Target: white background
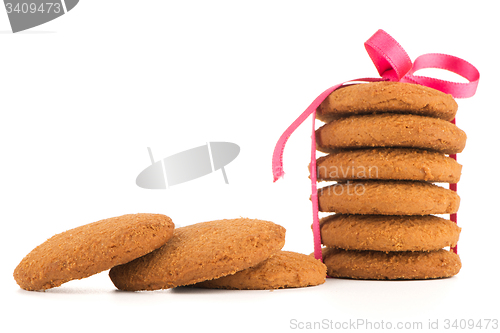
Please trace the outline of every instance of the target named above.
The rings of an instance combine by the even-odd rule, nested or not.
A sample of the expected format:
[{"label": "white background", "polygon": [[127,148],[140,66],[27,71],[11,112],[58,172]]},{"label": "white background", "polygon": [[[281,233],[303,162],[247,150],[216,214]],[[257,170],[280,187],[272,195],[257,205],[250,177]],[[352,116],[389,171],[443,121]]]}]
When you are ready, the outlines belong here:
[{"label": "white background", "polygon": [[[0,325],[24,331],[170,331],[174,329],[233,331],[298,331],[290,321],[302,322],[370,320],[374,323],[421,321],[425,332],[430,319],[444,329],[445,319],[500,319],[500,314],[487,301],[500,298],[497,280],[498,203],[497,180],[498,108],[498,70],[495,38],[499,30],[498,12],[490,1],[420,1],[409,6],[401,1],[152,1],[81,1],[72,11],[58,19],[22,33],[12,34],[6,13],[0,9],[0,135],[1,149],[0,178],[2,237],[0,278],[2,287]],[[476,96],[459,102],[457,123],[468,135],[467,147],[458,159],[464,166],[458,192],[462,199],[458,223],[463,229],[458,249],[464,266],[457,276],[445,280],[384,282],[328,279],[324,285],[304,289],[268,291],[206,291],[183,288],[153,292],[127,293],[116,291],[105,272],[43,293],[22,291],[11,276],[15,267],[28,252],[54,234],[93,221],[129,213],[148,212],[168,214],[178,226],[221,218],[248,217],[273,221],[287,228],[285,250],[312,253],[310,189],[308,174],[311,120],[307,120],[289,139],[284,156],[285,178],[273,184],[270,162],[274,146],[282,132],[322,91],[335,84],[359,77],[378,76],[362,44],[380,27],[389,33],[403,46],[412,59],[429,52],[448,53],[465,59],[477,67],[482,75]],[[220,172],[165,190],[145,190],[135,186],[135,178],[150,162],[147,147],[151,147],[156,160],[210,141],[230,141],[242,147],[239,157],[226,167],[230,185],[226,185]],[[435,76],[464,81],[439,72]]]}]

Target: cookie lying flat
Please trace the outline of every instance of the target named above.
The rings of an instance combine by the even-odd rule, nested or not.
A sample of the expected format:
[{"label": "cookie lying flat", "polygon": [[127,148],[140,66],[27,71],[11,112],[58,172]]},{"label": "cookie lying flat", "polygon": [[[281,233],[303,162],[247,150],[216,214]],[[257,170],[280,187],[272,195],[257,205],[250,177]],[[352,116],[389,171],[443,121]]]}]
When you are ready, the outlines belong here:
[{"label": "cookie lying flat", "polygon": [[316,141],[318,150],[326,152],[331,149],[345,148],[349,149],[356,148],[385,147],[416,148],[438,151],[447,154],[461,153],[464,148],[466,141],[466,134],[455,125],[442,119],[414,115],[394,114],[385,114],[353,116],[336,120],[324,125],[316,131]]},{"label": "cookie lying flat", "polygon": [[340,117],[359,114],[370,114],[383,112],[406,113],[439,118],[450,121],[454,118],[458,108],[458,105],[451,95],[446,94],[434,89],[415,84],[395,82],[376,82],[372,83],[351,85],[336,90],[329,95],[317,109],[316,118],[325,122],[329,122]]},{"label": "cookie lying flat", "polygon": [[326,156],[323,156],[317,159],[317,180],[336,181],[359,179],[406,180],[417,180],[435,182],[457,183],[460,179],[462,166],[455,160],[446,156],[442,153],[410,148],[370,148],[366,149],[344,150],[337,150]]},{"label": "cookie lying flat", "polygon": [[43,290],[59,286],[64,283],[76,279],[81,279],[108,269],[114,266],[126,263],[136,258],[144,255],[162,246],[172,237],[174,225],[169,217],[159,214],[130,214],[103,220],[75,228],[53,236],[30,252],[20,263],[14,271],[14,278],[20,287],[27,290]]},{"label": "cookie lying flat", "polygon": [[391,252],[343,250],[339,249],[326,248],[323,253],[324,262],[327,267],[328,275],[334,277],[360,279],[390,280],[403,279],[430,279],[450,277],[457,274],[461,268],[461,262],[459,256],[451,251],[441,250],[426,252]]},{"label": "cookie lying flat", "polygon": [[293,288],[319,285],[325,282],[326,274],[326,266],[318,260],[310,256],[298,253],[285,251],[280,251],[264,261],[252,267],[224,277],[217,279],[205,281],[194,285],[195,287],[208,288],[258,290],[287,288]]},{"label": "cookie lying flat", "polygon": [[457,212],[460,202],[460,197],[453,191],[427,182],[411,181],[347,181],[318,189],[319,210],[323,212],[333,212],[347,214],[403,215],[451,214]]},{"label": "cookie lying flat", "polygon": [[131,291],[165,289],[179,286],[188,285],[225,276],[256,265],[281,249],[285,241],[285,228],[268,221],[240,218],[239,219],[221,220],[200,223],[176,229],[172,238],[167,244],[147,255],[124,265],[116,266],[110,270],[109,275],[113,283],[118,289]]},{"label": "cookie lying flat", "polygon": [[428,251],[441,249],[445,247],[457,245],[461,228],[451,221],[433,215],[415,216],[385,215],[353,215],[335,214],[321,219],[320,226],[322,242],[325,246],[350,250],[403,251]]}]

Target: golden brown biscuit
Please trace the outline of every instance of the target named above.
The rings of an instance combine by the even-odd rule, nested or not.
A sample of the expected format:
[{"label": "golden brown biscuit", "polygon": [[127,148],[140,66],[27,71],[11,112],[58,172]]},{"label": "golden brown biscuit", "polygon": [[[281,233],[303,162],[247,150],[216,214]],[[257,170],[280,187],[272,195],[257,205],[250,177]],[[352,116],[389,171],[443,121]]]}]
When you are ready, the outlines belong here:
[{"label": "golden brown biscuit", "polygon": [[319,210],[323,212],[333,212],[347,214],[403,215],[451,214],[457,212],[460,202],[460,197],[453,191],[430,183],[417,181],[347,181],[318,189]]},{"label": "golden brown biscuit", "polygon": [[323,253],[324,262],[327,267],[329,276],[334,277],[360,279],[391,280],[402,279],[430,279],[450,277],[457,274],[461,268],[461,262],[459,256],[453,252],[441,249],[436,251],[424,252],[417,251],[413,252],[409,251],[399,252],[361,251],[326,248]]},{"label": "golden brown biscuit", "polygon": [[130,214],[103,220],[75,228],[53,236],[30,252],[20,263],[14,271],[14,278],[21,288],[28,290],[43,290],[59,286],[64,283],[76,279],[81,279],[105,270],[117,265],[123,264],[148,253],[162,246],[172,237],[174,225],[169,217],[159,214]]},{"label": "golden brown biscuit", "polygon": [[321,219],[320,225],[322,244],[331,247],[349,250],[372,250],[388,252],[393,251],[426,251],[437,250],[449,246],[454,247],[458,241],[461,229],[453,222],[433,215],[415,216],[385,215],[353,215],[335,214]]},{"label": "golden brown biscuit", "polygon": [[318,150],[327,152],[331,149],[346,148],[346,149],[359,148],[382,147],[417,148],[437,151],[447,154],[459,153],[464,149],[466,141],[466,134],[455,125],[442,119],[414,115],[394,114],[385,114],[353,116],[336,120],[324,125],[316,131],[316,141]]},{"label": "golden brown biscuit", "polygon": [[451,95],[446,94],[434,89],[415,84],[395,82],[373,82],[373,83],[350,85],[336,90],[329,95],[317,109],[316,118],[325,122],[329,122],[340,117],[360,114],[370,114],[383,112],[400,113],[406,113],[439,118],[450,121],[454,118],[458,108],[458,105]]},{"label": "golden brown biscuit", "polygon": [[172,238],[167,244],[149,254],[124,265],[116,266],[110,270],[109,275],[112,281],[118,289],[131,291],[164,289],[187,285],[228,275],[253,266],[266,259],[283,247],[285,240],[285,229],[279,225],[266,221],[242,218],[227,220],[220,220],[200,223],[176,229]]},{"label": "golden brown biscuit", "polygon": [[366,149],[344,150],[337,150],[326,156],[323,156],[317,159],[317,180],[337,181],[358,179],[407,180],[417,180],[435,182],[457,183],[460,179],[462,166],[455,160],[441,153],[417,149],[405,148],[370,148]]},{"label": "golden brown biscuit", "polygon": [[310,256],[298,253],[285,251],[280,251],[257,265],[230,275],[217,279],[205,281],[194,285],[196,287],[206,288],[260,290],[303,287],[319,285],[325,282],[326,274],[326,266],[320,261]]}]

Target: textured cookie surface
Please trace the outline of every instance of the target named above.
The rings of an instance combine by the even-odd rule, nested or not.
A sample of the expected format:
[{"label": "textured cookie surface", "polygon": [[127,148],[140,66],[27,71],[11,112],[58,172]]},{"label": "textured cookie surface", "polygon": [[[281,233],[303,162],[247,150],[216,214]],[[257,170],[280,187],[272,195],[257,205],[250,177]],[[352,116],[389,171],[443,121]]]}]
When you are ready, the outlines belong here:
[{"label": "textured cookie surface", "polygon": [[124,265],[116,266],[110,270],[109,275],[112,281],[118,289],[131,291],[165,289],[179,286],[188,285],[225,276],[256,265],[281,249],[285,241],[285,229],[279,225],[266,221],[242,218],[236,219],[220,220],[200,223],[176,229],[172,238],[167,244],[149,254]]},{"label": "textured cookie surface", "polygon": [[318,189],[319,210],[325,212],[333,212],[347,214],[402,215],[413,215],[446,214],[456,213],[459,207],[460,199],[456,192],[430,183],[417,181],[350,181],[336,184]]},{"label": "textured cookie surface", "polygon": [[329,149],[348,148],[391,147],[406,148],[417,148],[438,151],[447,154],[459,153],[464,149],[466,141],[466,134],[455,125],[442,119],[414,115],[396,114],[385,114],[353,116],[336,120],[324,125],[316,131],[316,141],[318,150],[328,152]]},{"label": "textured cookie surface", "polygon": [[366,149],[344,150],[337,150],[326,156],[323,156],[317,159],[317,180],[335,181],[359,179],[360,180],[376,179],[389,180],[417,180],[435,182],[457,183],[460,179],[462,166],[453,159],[446,156],[442,153],[418,149],[404,148],[370,148]]},{"label": "textured cookie surface", "polygon": [[457,244],[461,229],[453,222],[433,215],[415,216],[385,215],[353,215],[335,214],[321,219],[320,223],[322,244],[331,247],[352,250],[401,251],[427,251],[436,250]]},{"label": "textured cookie surface", "polygon": [[461,262],[459,256],[453,252],[441,249],[436,251],[423,252],[415,251],[397,252],[361,251],[326,248],[323,253],[324,262],[327,267],[328,275],[334,277],[360,279],[392,280],[403,279],[430,279],[450,277],[457,274],[461,268]]},{"label": "textured cookie surface", "polygon": [[318,260],[310,256],[298,253],[286,251],[280,251],[264,261],[252,267],[224,277],[199,283],[193,286],[204,288],[239,289],[261,290],[266,289],[293,288],[319,285],[325,282],[326,274],[326,266]]},{"label": "textured cookie surface", "polygon": [[339,117],[360,114],[370,114],[382,112],[406,113],[439,118],[450,121],[454,118],[458,108],[458,105],[451,95],[446,94],[434,89],[415,84],[395,82],[375,82],[373,83],[350,85],[336,90],[327,97],[317,109],[317,118],[325,122],[328,122]]},{"label": "textured cookie surface", "polygon": [[63,283],[76,279],[80,279],[128,262],[136,258],[144,255],[164,245],[173,235],[174,225],[169,217],[159,214],[130,214],[103,220],[75,228],[53,236],[30,252],[20,263],[14,271],[14,278],[21,288],[28,290],[43,290],[59,286]]}]

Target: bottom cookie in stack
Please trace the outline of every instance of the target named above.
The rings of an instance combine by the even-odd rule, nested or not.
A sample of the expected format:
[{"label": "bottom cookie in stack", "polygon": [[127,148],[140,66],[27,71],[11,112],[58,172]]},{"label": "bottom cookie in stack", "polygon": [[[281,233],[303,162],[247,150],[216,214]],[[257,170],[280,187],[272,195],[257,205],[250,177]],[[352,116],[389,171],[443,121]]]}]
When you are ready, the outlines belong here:
[{"label": "bottom cookie in stack", "polygon": [[451,251],[444,250],[443,247],[452,247],[456,245],[461,229],[452,222],[432,215],[418,216],[372,215],[353,215],[335,214],[322,219],[320,223],[322,243],[328,247],[323,249],[323,260],[327,268],[328,276],[335,277],[362,279],[393,280],[400,279],[428,279],[449,277],[457,274],[462,266],[459,256]]},{"label": "bottom cookie in stack", "polygon": [[332,277],[338,277],[358,279],[392,280],[403,279],[407,280],[412,279],[430,279],[450,277],[457,274],[461,267],[461,262],[457,254],[443,249],[425,252],[421,251],[387,252],[366,250],[366,251],[347,250],[328,248],[323,252],[324,262],[327,267],[327,274]]}]

